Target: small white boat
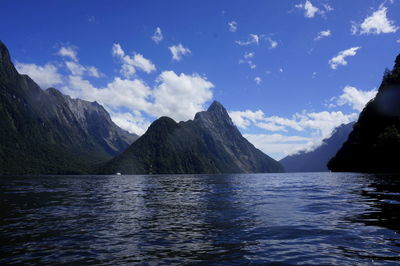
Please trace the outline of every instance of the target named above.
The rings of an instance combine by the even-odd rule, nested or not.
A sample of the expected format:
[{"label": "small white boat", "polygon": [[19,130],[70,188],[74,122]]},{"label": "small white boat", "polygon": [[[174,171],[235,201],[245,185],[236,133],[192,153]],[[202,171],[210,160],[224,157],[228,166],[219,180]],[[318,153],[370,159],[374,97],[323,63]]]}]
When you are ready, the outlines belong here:
[{"label": "small white boat", "polygon": [[116,175],[120,176],[122,174],[119,172],[117,172]]}]

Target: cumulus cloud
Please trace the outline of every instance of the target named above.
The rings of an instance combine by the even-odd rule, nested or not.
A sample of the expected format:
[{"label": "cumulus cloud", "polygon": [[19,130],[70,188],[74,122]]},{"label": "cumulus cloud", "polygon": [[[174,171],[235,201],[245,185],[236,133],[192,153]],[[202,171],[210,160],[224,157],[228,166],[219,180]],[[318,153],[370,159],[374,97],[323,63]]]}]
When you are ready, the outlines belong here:
[{"label": "cumulus cloud", "polygon": [[388,19],[387,14],[387,8],[382,5],[378,9],[369,16],[359,25],[353,22],[351,29],[352,34],[372,34],[393,33],[398,30],[398,26],[396,26],[394,21]]},{"label": "cumulus cloud", "polygon": [[232,21],[228,23],[230,33],[231,32],[236,32],[237,30],[238,24],[236,23],[238,22]]},{"label": "cumulus cloud", "polygon": [[258,45],[260,41],[260,36],[256,34],[249,34],[249,38],[245,41],[236,41],[234,42],[241,46],[246,46],[251,45],[253,44]]},{"label": "cumulus cloud", "polygon": [[157,27],[152,37],[152,39],[156,44],[157,42],[157,44],[163,40],[163,35],[161,29],[158,27]]},{"label": "cumulus cloud", "polygon": [[347,105],[348,105],[354,110],[361,112],[367,103],[376,96],[377,92],[377,89],[373,89],[368,91],[363,91],[351,86],[345,86],[343,90],[343,93],[338,97],[334,97],[330,100],[336,103],[332,103],[328,106],[333,107]]},{"label": "cumulus cloud", "polygon": [[262,81],[261,77],[255,77],[254,80],[257,85],[259,85]]},{"label": "cumulus cloud", "polygon": [[67,57],[76,62],[78,61],[77,53],[76,48],[77,47],[71,46],[62,46],[59,50],[57,54],[63,57]]},{"label": "cumulus cloud", "polygon": [[247,110],[245,111],[230,111],[229,114],[231,118],[235,125],[239,127],[244,129],[248,127],[251,123],[255,123],[260,120],[263,120],[265,116],[263,112],[264,111],[259,110],[255,111]]},{"label": "cumulus cloud", "polygon": [[346,62],[346,57],[351,56],[355,56],[357,52],[361,47],[353,47],[346,50],[340,51],[337,56],[336,56],[329,60],[329,63],[332,69],[338,69],[336,68],[340,65],[342,65],[344,66],[348,64],[347,60]]},{"label": "cumulus cloud", "polygon": [[33,64],[17,62],[16,61],[15,66],[20,74],[26,74],[30,76],[43,90],[49,87],[53,87],[62,83],[62,77],[60,73],[59,75],[58,68],[54,65],[50,63],[43,66]]},{"label": "cumulus cloud", "polygon": [[149,60],[143,57],[143,55],[135,53],[133,56],[126,55],[120,44],[116,43],[114,43],[112,49],[112,55],[120,60],[122,64],[121,70],[120,71],[123,76],[127,78],[131,77],[136,73],[136,69],[139,69],[147,73],[150,73],[156,70],[156,68],[154,64]]},{"label": "cumulus cloud", "polygon": [[[142,112],[156,118],[166,115],[178,121],[184,120],[193,119],[194,115],[205,108],[205,103],[212,99],[213,94],[211,88],[213,88],[213,84],[205,78],[197,74],[187,75],[182,73],[179,75],[172,71],[164,71],[157,77],[157,85],[153,88],[149,87],[142,79],[124,79],[117,77],[103,88],[97,88],[87,80],[83,79],[82,76],[76,76],[72,75],[68,76],[67,82],[63,88],[63,91],[71,96],[91,101],[96,101],[107,107],[116,123],[125,129],[140,135],[147,129],[148,121],[143,119],[139,114]],[[130,114],[118,112],[120,108],[128,110]]]},{"label": "cumulus cloud", "polygon": [[123,112],[113,111],[112,109],[108,108],[107,109],[107,110],[110,114],[112,121],[115,123],[120,127],[130,132],[136,133],[138,135],[143,135],[150,125],[150,122],[146,120],[143,116],[141,112],[135,110],[130,112]]},{"label": "cumulus cloud", "polygon": [[215,86],[205,78],[197,74],[187,75],[182,73],[179,75],[172,71],[163,71],[157,79],[157,85],[153,91],[152,94],[154,98],[154,103],[148,112],[154,116],[158,117],[164,115],[168,116],[178,121],[192,119],[196,113],[204,109],[204,104],[208,101],[212,99],[213,94],[211,90]]},{"label": "cumulus cloud", "polygon": [[317,37],[314,38],[314,40],[319,40],[323,38],[327,37],[331,35],[331,31],[330,30],[326,30],[324,31],[320,31],[317,36]]},{"label": "cumulus cloud", "polygon": [[179,45],[175,45],[168,47],[172,55],[172,59],[176,61],[180,61],[184,55],[188,55],[191,54],[191,51],[187,48],[182,45],[183,44],[177,44]]}]

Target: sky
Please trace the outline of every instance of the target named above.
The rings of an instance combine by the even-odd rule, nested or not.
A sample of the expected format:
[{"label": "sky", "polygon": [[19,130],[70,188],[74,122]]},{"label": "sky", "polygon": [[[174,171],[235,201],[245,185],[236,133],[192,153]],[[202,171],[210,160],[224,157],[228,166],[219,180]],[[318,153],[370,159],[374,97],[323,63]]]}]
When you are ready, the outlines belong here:
[{"label": "sky", "polygon": [[258,148],[277,160],[301,150],[310,150],[321,144],[323,139],[330,136],[336,126],[356,120],[364,105],[375,96],[386,68],[391,69],[400,48],[400,4],[398,0],[263,0],[243,1],[179,0],[139,1],[117,0],[55,1],[1,0],[0,39],[7,45],[18,72],[30,75],[43,89],[54,87],[71,97],[100,102],[107,110],[115,123],[128,131],[142,135],[153,121],[162,116],[168,116],[178,121],[193,119],[195,113],[207,109],[214,99],[222,103],[243,135]]}]

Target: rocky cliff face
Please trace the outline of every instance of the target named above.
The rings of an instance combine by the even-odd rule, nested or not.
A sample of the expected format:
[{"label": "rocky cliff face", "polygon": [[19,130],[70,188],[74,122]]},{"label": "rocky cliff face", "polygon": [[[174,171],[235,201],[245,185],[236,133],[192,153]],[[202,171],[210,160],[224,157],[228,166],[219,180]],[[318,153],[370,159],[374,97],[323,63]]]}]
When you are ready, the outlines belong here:
[{"label": "rocky cliff face", "polygon": [[300,153],[288,156],[279,161],[285,169],[286,172],[324,172],[328,171],[327,165],[329,161],[336,153],[347,139],[349,135],[352,130],[354,123],[344,124],[336,128],[333,133],[331,137],[323,140],[322,144],[318,147],[311,151],[305,152],[300,152]]},{"label": "rocky cliff face", "polygon": [[22,174],[77,173],[90,171],[91,165],[105,161],[120,153],[138,137],[121,129],[112,122],[109,115],[102,106],[94,102],[89,102],[78,99],[73,99],[63,94],[54,88],[50,88],[44,91],[27,75],[20,75],[13,66],[7,49],[1,41],[0,44],[0,174],[24,173]]},{"label": "rocky cliff face", "polygon": [[154,122],[143,136],[130,146],[126,151],[109,162],[100,171],[111,173],[119,172],[127,174],[146,174],[150,173],[159,174],[224,173],[282,172],[283,169],[280,164],[257,149],[243,137],[233,123],[224,107],[219,102],[214,102],[207,111],[196,113],[194,120],[178,123],[167,117],[162,117]]},{"label": "rocky cliff face", "polygon": [[367,104],[361,113],[358,120],[348,138],[336,155],[329,161],[328,168],[333,171],[348,172],[400,172],[400,163],[399,159],[400,143],[400,54],[396,59],[394,67],[392,71],[386,71],[381,85],[375,98]]}]

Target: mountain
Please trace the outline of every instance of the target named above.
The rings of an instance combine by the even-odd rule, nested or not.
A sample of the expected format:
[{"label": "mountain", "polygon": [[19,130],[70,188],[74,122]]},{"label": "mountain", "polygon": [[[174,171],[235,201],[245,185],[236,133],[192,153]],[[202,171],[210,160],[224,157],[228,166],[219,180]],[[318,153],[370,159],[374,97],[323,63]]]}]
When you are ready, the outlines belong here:
[{"label": "mountain", "polygon": [[348,138],[341,148],[328,164],[328,168],[333,171],[346,172],[369,172],[374,173],[383,172],[391,172],[396,173],[400,172],[400,163],[399,159],[400,151],[400,54],[395,61],[395,65],[392,71],[386,70],[381,84],[378,90],[376,97],[367,104],[361,113],[358,120]]},{"label": "mountain", "polygon": [[291,155],[286,157],[279,161],[285,169],[286,172],[324,172],[328,171],[327,165],[329,161],[336,153],[347,139],[352,129],[354,122],[346,124],[343,124],[335,129],[331,137],[324,139],[321,145],[311,151],[304,151],[297,154]]},{"label": "mountain", "polygon": [[0,40],[0,170],[0,174],[41,174],[64,173],[84,173],[89,171],[92,165],[107,161],[127,148],[137,137],[120,128],[114,124],[106,110],[96,102],[90,102],[72,98],[63,94],[54,88],[43,90],[27,75],[20,75],[12,64],[9,53],[5,45]]},{"label": "mountain", "polygon": [[283,168],[280,164],[256,148],[243,137],[232,121],[224,107],[219,103],[215,101],[207,110],[196,114],[194,120],[178,123],[167,117],[162,117],[152,123],[146,133],[135,142],[123,153],[110,161],[102,168],[102,172],[111,173],[120,172],[126,174],[180,174],[203,173],[246,173],[269,172],[282,172]]}]

